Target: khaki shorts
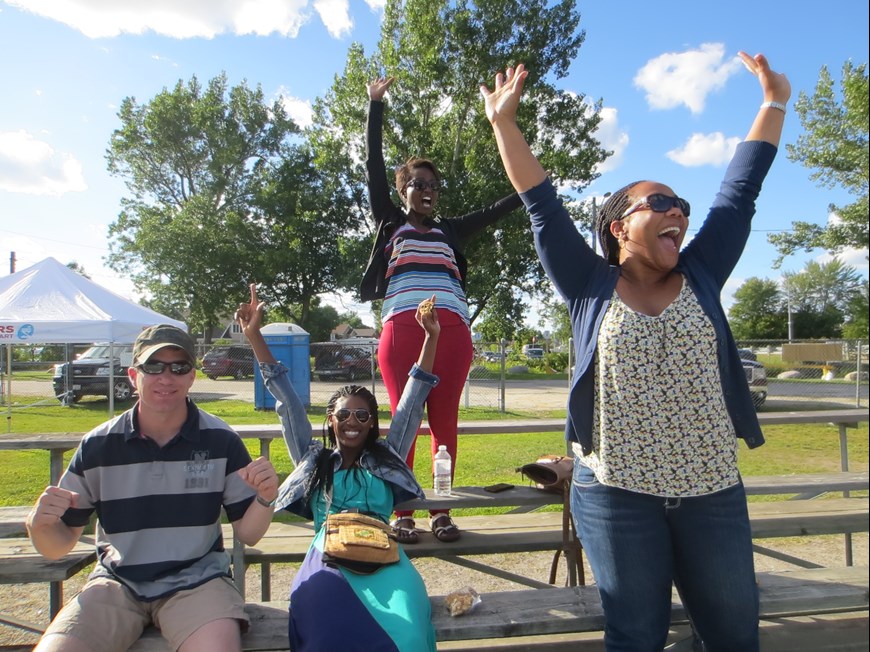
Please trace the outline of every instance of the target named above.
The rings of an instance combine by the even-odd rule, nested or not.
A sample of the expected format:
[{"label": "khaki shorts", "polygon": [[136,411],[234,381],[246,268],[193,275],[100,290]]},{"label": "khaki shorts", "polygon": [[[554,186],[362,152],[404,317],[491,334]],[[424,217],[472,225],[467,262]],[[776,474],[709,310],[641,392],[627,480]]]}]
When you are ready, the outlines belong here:
[{"label": "khaki shorts", "polygon": [[44,637],[57,634],[75,637],[96,652],[108,652],[125,651],[138,639],[146,626],[153,623],[176,651],[195,630],[210,622],[225,619],[238,620],[242,632],[247,631],[249,620],[244,609],[244,600],[230,579],[223,577],[215,578],[193,589],[180,591],[168,597],[149,602],[139,600],[121,583],[113,579],[99,577],[89,580],[78,595],[62,609],[46,630]]}]

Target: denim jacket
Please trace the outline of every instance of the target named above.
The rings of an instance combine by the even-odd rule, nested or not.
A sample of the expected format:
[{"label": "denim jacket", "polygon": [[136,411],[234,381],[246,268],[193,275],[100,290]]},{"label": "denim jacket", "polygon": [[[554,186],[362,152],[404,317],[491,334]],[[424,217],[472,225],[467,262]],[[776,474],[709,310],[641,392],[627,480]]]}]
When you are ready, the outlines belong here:
[{"label": "denim jacket", "polygon": [[[259,363],[266,387],[276,399],[276,412],[280,417],[285,444],[295,468],[280,486],[275,509],[284,509],[308,519],[314,518],[311,507],[304,499],[304,492],[309,476],[314,473],[316,460],[323,447],[323,441],[312,436],[312,428],[303,405],[288,379],[286,367],[282,364]],[[424,371],[415,364],[409,373],[410,379],[406,386],[391,422],[387,440],[379,439],[376,443],[394,455],[402,463],[393,467],[379,467],[372,455],[364,450],[359,460],[359,466],[391,485],[395,503],[425,496],[412,471],[404,462],[416,439],[416,433],[422,419],[424,403],[431,389],[438,384],[438,377]],[[342,459],[337,449],[333,454],[335,469],[339,469]]]}]

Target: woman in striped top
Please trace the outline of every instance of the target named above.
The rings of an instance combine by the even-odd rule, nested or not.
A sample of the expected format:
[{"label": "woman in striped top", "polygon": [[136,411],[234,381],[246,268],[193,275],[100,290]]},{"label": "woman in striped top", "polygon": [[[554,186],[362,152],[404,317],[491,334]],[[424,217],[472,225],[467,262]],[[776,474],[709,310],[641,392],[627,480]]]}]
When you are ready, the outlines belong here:
[{"label": "woman in striped top", "polygon": [[[442,218],[434,215],[442,183],[435,164],[424,158],[412,158],[395,172],[395,187],[404,205],[396,206],[391,197],[382,145],[383,97],[395,78],[377,79],[368,85],[370,101],[367,129],[367,150],[366,165],[370,202],[377,228],[372,252],[360,288],[362,300],[383,299],[382,318],[383,328],[379,343],[378,361],[394,412],[421,344],[421,330],[415,320],[415,311],[420,301],[434,295],[441,327],[441,345],[437,352],[433,372],[440,377],[440,384],[430,392],[427,401],[427,415],[431,433],[432,457],[440,445],[446,445],[456,469],[458,405],[473,355],[465,283],[468,262],[462,248],[469,238],[522,205],[516,192],[478,211],[458,217]],[[430,513],[430,528],[440,541],[454,541],[461,535],[446,510]],[[397,512],[393,526],[399,541],[410,544],[418,539],[412,512]],[[413,468],[414,450],[412,446],[407,462]]]}]

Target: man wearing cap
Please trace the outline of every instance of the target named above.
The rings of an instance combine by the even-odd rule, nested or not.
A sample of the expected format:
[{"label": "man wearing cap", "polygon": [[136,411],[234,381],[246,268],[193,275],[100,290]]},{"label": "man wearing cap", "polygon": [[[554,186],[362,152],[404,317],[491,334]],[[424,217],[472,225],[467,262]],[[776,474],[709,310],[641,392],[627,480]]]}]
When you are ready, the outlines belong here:
[{"label": "man wearing cap", "polygon": [[97,513],[96,533],[98,561],[85,587],[55,618],[38,644],[35,652],[127,650],[148,624],[156,625],[175,650],[235,651],[241,649],[240,633],[248,624],[243,598],[232,583],[221,533],[221,509],[225,511],[236,536],[247,545],[256,544],[269,527],[279,482],[272,464],[265,457],[252,461],[240,437],[223,421],[197,408],[187,395],[195,378],[195,343],[185,331],[165,324],[146,328],[135,341],[129,376],[140,398],[131,409],[92,430],[83,439],[58,485],[46,488],[26,520],[33,546],[48,559],[63,557],[77,543],[93,511]]}]

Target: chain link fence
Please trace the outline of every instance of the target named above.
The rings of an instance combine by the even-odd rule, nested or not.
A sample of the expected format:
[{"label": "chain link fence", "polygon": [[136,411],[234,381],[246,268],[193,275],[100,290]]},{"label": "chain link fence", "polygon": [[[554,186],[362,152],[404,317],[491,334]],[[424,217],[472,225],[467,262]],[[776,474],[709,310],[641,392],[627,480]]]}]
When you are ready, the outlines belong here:
[{"label": "chain link fence", "polygon": [[[868,345],[866,340],[843,340],[835,341],[738,341],[753,396],[764,395],[758,407],[773,409],[775,402],[791,401],[807,405],[795,409],[811,409],[814,402],[820,406],[864,407],[868,406]],[[110,386],[117,409],[124,409],[135,397],[126,377],[130,346],[114,345],[115,368],[109,369],[107,348],[96,346],[48,346],[4,345],[2,353],[2,407],[17,408],[29,405],[107,401]],[[564,409],[569,389],[569,373],[573,363],[567,351],[554,351],[545,346],[531,346],[515,350],[503,343],[476,342],[473,359],[460,404],[463,408],[525,413]],[[308,392],[313,413],[322,409],[339,386],[353,382],[370,388],[382,406],[390,402],[378,371],[376,344],[334,342],[310,344]],[[199,372],[191,393],[194,400],[234,400],[251,403],[254,408],[268,409],[272,407],[257,405],[255,385],[262,382],[256,375],[254,356],[246,344],[218,344],[199,347]]]}]

